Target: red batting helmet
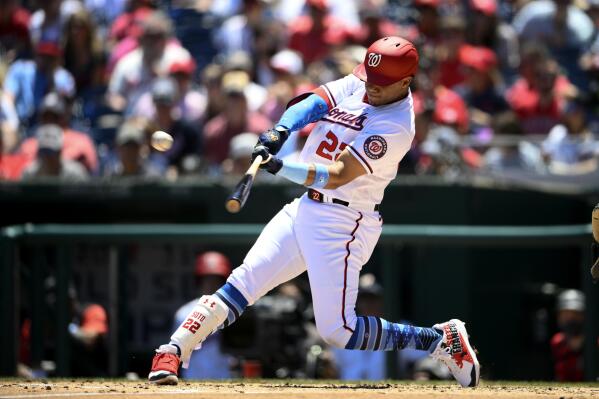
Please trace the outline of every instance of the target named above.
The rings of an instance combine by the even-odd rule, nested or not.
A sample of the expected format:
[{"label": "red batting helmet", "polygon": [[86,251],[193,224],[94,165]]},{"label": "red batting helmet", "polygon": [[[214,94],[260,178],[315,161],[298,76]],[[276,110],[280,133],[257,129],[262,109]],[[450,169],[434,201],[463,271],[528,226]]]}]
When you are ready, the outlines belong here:
[{"label": "red batting helmet", "polygon": [[397,82],[406,77],[415,75],[417,70],[419,57],[416,49],[412,43],[405,39],[395,36],[389,36],[380,39],[371,44],[367,51],[364,61],[353,70],[353,74],[362,80],[371,83],[381,86],[386,86]]},{"label": "red batting helmet", "polygon": [[209,251],[197,256],[195,267],[195,276],[215,275],[219,275],[227,278],[231,272],[230,262],[227,257],[220,253],[215,251]]}]

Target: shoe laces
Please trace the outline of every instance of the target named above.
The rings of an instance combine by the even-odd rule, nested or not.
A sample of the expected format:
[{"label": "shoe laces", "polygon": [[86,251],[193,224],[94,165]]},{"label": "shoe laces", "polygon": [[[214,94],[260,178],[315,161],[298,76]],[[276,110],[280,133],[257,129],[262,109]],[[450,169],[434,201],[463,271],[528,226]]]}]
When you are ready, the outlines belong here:
[{"label": "shoe laces", "polygon": [[447,364],[447,363],[451,361],[451,353],[452,355],[451,349],[445,342],[441,341],[435,350],[431,353],[431,357],[436,360],[439,360]]}]

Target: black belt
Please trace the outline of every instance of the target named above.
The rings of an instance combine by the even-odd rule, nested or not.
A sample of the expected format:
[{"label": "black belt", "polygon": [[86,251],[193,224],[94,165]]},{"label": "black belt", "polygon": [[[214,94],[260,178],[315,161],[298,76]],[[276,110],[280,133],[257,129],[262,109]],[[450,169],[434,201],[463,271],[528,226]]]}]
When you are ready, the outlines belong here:
[{"label": "black belt", "polygon": [[[308,192],[308,198],[309,198],[314,201],[322,203],[325,202],[324,199],[324,195],[318,191],[313,189],[309,189]],[[339,199],[335,198],[331,198],[329,199],[331,200],[326,202],[330,202],[348,207],[350,207],[350,203],[346,201]],[[380,205],[381,204],[375,204],[374,207],[374,211],[379,211]]]}]

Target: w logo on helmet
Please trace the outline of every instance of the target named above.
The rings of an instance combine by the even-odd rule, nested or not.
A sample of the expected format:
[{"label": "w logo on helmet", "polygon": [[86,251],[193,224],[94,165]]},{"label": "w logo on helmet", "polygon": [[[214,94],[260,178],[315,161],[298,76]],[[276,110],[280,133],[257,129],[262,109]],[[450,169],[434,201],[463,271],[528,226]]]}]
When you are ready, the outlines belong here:
[{"label": "w logo on helmet", "polygon": [[382,57],[382,55],[377,53],[369,53],[368,56],[368,60],[367,65],[371,67],[376,67],[380,64]]}]

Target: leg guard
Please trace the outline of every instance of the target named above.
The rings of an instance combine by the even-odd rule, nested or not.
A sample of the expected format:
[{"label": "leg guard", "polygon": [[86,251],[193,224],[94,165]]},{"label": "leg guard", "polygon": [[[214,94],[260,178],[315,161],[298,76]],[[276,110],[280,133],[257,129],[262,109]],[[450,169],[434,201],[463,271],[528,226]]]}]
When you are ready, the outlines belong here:
[{"label": "leg guard", "polygon": [[202,342],[222,324],[227,318],[229,310],[222,300],[215,295],[202,296],[188,316],[171,337],[171,343],[176,344],[181,349],[181,359],[184,368],[187,368],[191,354],[194,349],[199,349]]}]

